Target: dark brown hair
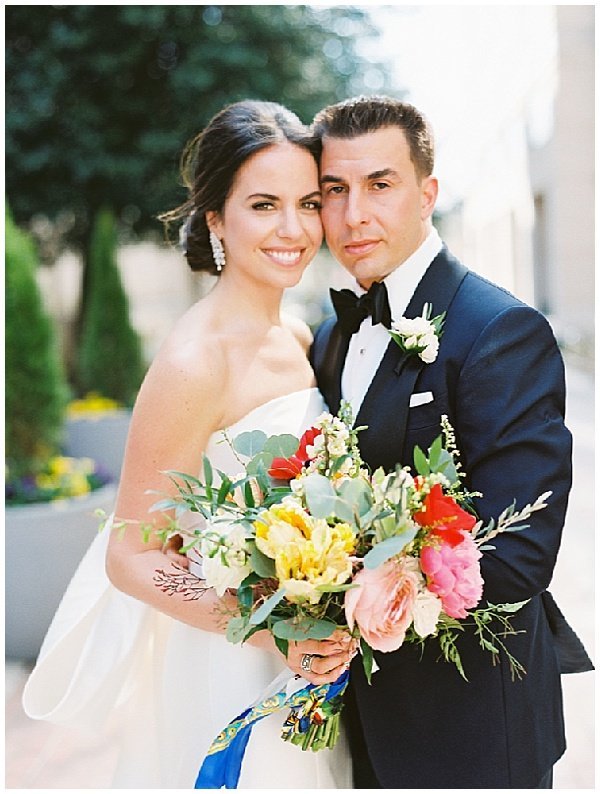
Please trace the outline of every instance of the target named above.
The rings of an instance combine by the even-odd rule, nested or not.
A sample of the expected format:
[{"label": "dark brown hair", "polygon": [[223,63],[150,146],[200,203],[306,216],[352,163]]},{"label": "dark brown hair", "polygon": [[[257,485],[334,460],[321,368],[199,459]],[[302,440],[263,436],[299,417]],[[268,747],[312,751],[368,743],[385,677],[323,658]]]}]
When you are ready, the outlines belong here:
[{"label": "dark brown hair", "polygon": [[254,154],[272,145],[286,141],[307,149],[317,160],[318,144],[310,131],[293,112],[276,103],[251,100],[245,100],[227,106],[214,116],[205,128],[185,146],[181,160],[181,176],[189,192],[189,199],[177,208],[158,217],[168,226],[175,221],[183,221],[181,241],[190,268],[195,271],[206,271],[216,274],[205,216],[208,211],[221,212],[240,167]]},{"label": "dark brown hair", "polygon": [[403,130],[409,147],[411,160],[419,177],[431,176],[434,164],[434,145],[432,129],[424,115],[413,106],[386,96],[373,95],[355,97],[326,107],[317,114],[313,122],[313,132],[321,142],[324,137],[339,138],[353,138],[382,128],[395,126]]}]

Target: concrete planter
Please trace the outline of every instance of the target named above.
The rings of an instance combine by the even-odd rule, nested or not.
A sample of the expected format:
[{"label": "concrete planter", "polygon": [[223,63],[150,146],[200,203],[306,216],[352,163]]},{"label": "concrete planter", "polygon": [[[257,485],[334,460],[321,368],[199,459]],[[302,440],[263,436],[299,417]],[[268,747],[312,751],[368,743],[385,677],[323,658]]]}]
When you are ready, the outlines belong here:
[{"label": "concrete planter", "polygon": [[132,411],[125,409],[95,416],[71,418],[66,419],[64,441],[65,453],[70,456],[77,457],[90,457],[110,475],[115,481],[119,480],[122,463]]},{"label": "concrete planter", "polygon": [[93,512],[100,507],[109,513],[113,510],[116,496],[116,485],[109,484],[83,497],[42,504],[7,507],[5,513],[5,570],[6,592],[5,605],[6,657],[31,661],[37,657],[41,644],[62,596],[88,547],[98,530],[99,520]]}]

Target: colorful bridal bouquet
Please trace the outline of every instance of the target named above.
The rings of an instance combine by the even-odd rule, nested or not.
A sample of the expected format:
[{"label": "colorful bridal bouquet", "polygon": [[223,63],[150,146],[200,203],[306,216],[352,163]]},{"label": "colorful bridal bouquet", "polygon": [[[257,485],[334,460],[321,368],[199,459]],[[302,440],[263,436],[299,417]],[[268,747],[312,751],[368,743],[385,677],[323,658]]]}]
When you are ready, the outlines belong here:
[{"label": "colorful bridal bouquet", "polygon": [[[426,453],[417,447],[414,452],[415,477],[407,467],[369,472],[360,457],[357,440],[361,428],[354,428],[349,406],[343,403],[338,416],[323,413],[299,440],[289,434],[269,437],[260,431],[246,432],[233,439],[226,438],[240,460],[240,476],[233,479],[204,459],[203,479],[171,471],[179,495],[154,505],[156,510],[175,511],[168,532],[178,531],[178,519],[188,511],[202,515],[201,526],[190,533],[184,551],[195,545],[203,558],[203,576],[220,596],[228,589],[237,593],[238,612],[228,620],[227,637],[233,643],[245,642],[255,631],[268,630],[284,655],[290,641],[325,639],[341,628],[359,639],[364,668],[369,681],[376,666],[372,651],[392,652],[406,643],[438,642],[442,659],[453,663],[465,679],[458,645],[460,634],[470,625],[494,663],[503,652],[515,677],[526,672],[502,640],[513,632],[509,617],[527,602],[479,607],[483,586],[479,560],[492,539],[502,532],[520,530],[532,513],[545,507],[550,491],[517,512],[514,504],[485,526],[475,516],[471,502],[477,494],[466,491],[453,429],[444,417],[440,435]],[[283,730],[283,738],[305,748],[331,747],[336,741],[346,677],[341,683],[303,689],[297,697],[280,700],[291,709]]]}]

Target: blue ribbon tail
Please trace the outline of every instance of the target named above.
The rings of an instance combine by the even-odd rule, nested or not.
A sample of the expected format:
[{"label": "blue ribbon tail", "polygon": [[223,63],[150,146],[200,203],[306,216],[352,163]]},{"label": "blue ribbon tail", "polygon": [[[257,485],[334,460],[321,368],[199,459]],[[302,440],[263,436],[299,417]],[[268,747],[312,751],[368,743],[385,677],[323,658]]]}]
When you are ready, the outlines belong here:
[{"label": "blue ribbon tail", "polygon": [[274,695],[269,696],[246,710],[228,725],[212,744],[198,774],[194,787],[196,789],[218,789],[222,788],[233,789],[237,788],[246,747],[254,724],[270,714],[283,708],[301,706],[314,690],[327,701],[343,692],[348,682],[349,672],[345,671],[333,684],[317,686],[311,684],[287,697],[285,687]]},{"label": "blue ribbon tail", "polygon": [[207,756],[200,769],[193,789],[219,789],[224,787],[228,789],[236,789],[240,778],[242,762],[253,725],[251,724],[241,729],[227,747],[220,751]]}]

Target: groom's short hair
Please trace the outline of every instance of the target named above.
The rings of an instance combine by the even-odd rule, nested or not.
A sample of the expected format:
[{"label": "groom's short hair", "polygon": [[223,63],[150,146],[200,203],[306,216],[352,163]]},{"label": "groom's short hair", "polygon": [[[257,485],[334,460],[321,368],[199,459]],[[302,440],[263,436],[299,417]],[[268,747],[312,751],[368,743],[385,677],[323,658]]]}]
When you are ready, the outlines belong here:
[{"label": "groom's short hair", "polygon": [[336,138],[352,138],[387,127],[397,127],[404,131],[410,151],[410,157],[420,178],[431,175],[434,164],[434,143],[432,129],[425,116],[414,106],[386,96],[375,95],[354,97],[326,107],[317,114],[313,121],[313,132],[320,141],[327,137]]}]

